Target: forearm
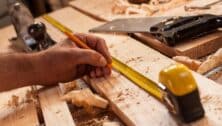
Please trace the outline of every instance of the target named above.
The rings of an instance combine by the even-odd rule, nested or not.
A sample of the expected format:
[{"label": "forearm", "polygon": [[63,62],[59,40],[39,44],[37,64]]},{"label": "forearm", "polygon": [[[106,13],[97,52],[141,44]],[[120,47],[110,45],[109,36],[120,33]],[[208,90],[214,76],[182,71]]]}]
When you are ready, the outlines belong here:
[{"label": "forearm", "polygon": [[6,54],[0,55],[0,91],[3,91],[12,89],[20,87],[27,86],[33,84],[38,83],[38,78],[39,80],[38,74],[42,74],[38,72],[39,66],[38,66],[40,58],[39,54],[23,54],[19,53],[21,54]]}]

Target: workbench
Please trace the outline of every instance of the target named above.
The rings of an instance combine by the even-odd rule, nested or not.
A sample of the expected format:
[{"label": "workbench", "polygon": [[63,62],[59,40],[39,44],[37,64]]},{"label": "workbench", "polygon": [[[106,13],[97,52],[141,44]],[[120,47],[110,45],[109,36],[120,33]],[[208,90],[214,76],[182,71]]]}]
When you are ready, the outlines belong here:
[{"label": "workbench", "polygon": [[[132,126],[146,126],[150,125],[155,126],[186,126],[186,124],[184,124],[175,119],[168,111],[166,107],[153,97],[127,79],[122,75],[113,70],[113,74],[109,77],[90,80],[89,84],[100,95],[109,100],[110,109],[125,125]],[[10,101],[12,96],[18,96],[21,102],[25,100],[27,93],[32,87],[26,87],[6,92],[2,92],[0,95],[0,126],[35,126],[43,124],[47,126],[79,126],[73,114],[75,110],[64,101],[59,98],[62,96],[61,86],[57,86],[39,90],[36,100],[40,104],[36,106],[33,102],[25,102],[17,107],[15,108],[8,106],[8,101]],[[129,36],[122,34],[94,34],[105,39],[107,43],[112,56],[117,58],[142,74],[152,79],[153,81],[158,82],[158,77],[160,70],[176,62],[152,48]],[[193,72],[193,74],[198,84],[200,92],[201,100],[206,112],[205,118],[187,125],[188,126],[220,126],[222,123],[222,86],[214,81],[210,80],[203,76]],[[87,33],[90,28],[100,25],[105,23],[98,20],[70,7],[67,7],[49,14],[50,15],[71,29],[75,32],[80,32]],[[0,29],[1,36],[0,41],[0,49],[1,53],[14,53],[16,52],[8,40],[16,35],[12,26],[10,26]],[[36,19],[46,24],[48,31],[52,38],[58,42],[66,39],[66,36],[40,17]]]}]

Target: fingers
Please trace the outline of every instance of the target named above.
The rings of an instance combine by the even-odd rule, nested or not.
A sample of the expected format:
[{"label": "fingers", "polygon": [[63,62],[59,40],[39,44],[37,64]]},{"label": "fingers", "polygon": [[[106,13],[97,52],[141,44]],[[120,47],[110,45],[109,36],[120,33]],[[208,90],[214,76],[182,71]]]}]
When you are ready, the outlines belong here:
[{"label": "fingers", "polygon": [[95,78],[99,77],[108,76],[112,73],[111,72],[110,68],[106,67],[104,67],[100,68],[102,67],[98,68],[100,67],[96,68],[90,72],[90,77]]},{"label": "fingers", "polygon": [[74,53],[73,51],[73,57],[74,63],[79,64],[77,65],[86,64],[97,67],[103,67],[107,65],[107,62],[105,58],[99,53],[93,50],[87,49],[82,49],[77,48],[73,49]]},{"label": "fingers", "polygon": [[86,44],[100,53],[105,57],[108,63],[111,63],[112,61],[111,56],[108,50],[108,48],[104,39],[91,35],[80,33],[76,33],[75,35],[81,40],[85,42],[86,42]]}]

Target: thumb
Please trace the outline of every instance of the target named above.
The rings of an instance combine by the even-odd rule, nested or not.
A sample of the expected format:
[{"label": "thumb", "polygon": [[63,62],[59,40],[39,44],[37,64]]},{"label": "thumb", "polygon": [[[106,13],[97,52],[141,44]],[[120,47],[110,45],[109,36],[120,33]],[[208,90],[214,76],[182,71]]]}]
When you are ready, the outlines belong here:
[{"label": "thumb", "polygon": [[77,59],[77,64],[86,64],[98,67],[103,67],[107,65],[107,62],[105,58],[99,53],[93,50],[87,49],[78,49],[78,52],[76,54],[78,55],[76,61]]}]

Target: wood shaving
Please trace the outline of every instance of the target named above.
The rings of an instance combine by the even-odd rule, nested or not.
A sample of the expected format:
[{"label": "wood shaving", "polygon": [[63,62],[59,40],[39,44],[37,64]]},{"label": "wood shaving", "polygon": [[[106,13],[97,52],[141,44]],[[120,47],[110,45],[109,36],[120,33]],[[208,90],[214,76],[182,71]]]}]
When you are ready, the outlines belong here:
[{"label": "wood shaving", "polygon": [[114,0],[114,3],[112,8],[112,12],[113,14],[130,15],[137,14],[145,16],[150,16],[158,12],[163,12],[170,9],[186,3],[191,0],[152,0],[148,3],[142,4],[140,5],[136,4],[132,4],[127,1],[129,0]]},{"label": "wood shaving", "polygon": [[65,94],[77,88],[77,86],[76,81],[71,81],[73,82],[67,82],[69,83],[62,84],[63,92]]},{"label": "wood shaving", "polygon": [[172,60],[176,60],[174,61],[181,63],[185,65],[192,70],[197,71],[198,68],[200,67],[201,63],[200,61],[192,59],[186,56],[176,56],[172,58],[174,59]]},{"label": "wood shaving", "polygon": [[220,48],[216,53],[210,56],[206,59],[207,60],[203,62],[200,66],[197,71],[198,73],[203,74],[209,71],[210,70],[211,70],[216,67],[220,66],[222,63],[222,48]]}]

